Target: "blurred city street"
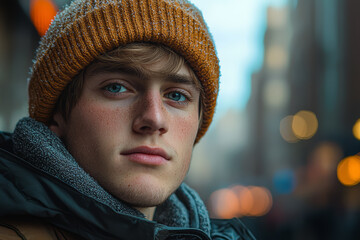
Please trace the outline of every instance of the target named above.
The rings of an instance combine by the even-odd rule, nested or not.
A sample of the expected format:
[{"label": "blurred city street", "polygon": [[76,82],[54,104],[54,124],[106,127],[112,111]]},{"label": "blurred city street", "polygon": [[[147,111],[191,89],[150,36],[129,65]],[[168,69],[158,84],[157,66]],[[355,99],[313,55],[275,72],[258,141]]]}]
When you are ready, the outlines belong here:
[{"label": "blurred city street", "polygon": [[[348,0],[205,0],[192,2],[201,9],[215,40],[220,59],[221,71],[219,102],[212,125],[203,139],[195,147],[193,158],[186,182],[199,193],[206,204],[213,218],[228,218],[239,217],[251,230],[258,239],[308,239],[360,239],[360,109],[360,23],[360,1]],[[27,116],[27,79],[37,45],[54,15],[71,0],[0,0],[0,130],[12,132],[18,119]]]}]

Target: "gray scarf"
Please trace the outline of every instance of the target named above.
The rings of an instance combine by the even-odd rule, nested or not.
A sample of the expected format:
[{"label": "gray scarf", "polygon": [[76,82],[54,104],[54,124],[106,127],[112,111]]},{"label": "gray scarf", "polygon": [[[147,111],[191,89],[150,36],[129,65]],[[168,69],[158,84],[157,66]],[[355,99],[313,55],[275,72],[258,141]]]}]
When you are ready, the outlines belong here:
[{"label": "gray scarf", "polygon": [[[82,169],[65,147],[63,143],[48,127],[41,123],[30,118],[23,118],[17,124],[13,135],[14,151],[17,155],[21,157],[34,166],[66,183],[81,193],[110,207],[117,213],[143,217],[145,216],[135,209],[132,208],[125,203],[111,195],[98,184],[95,179]],[[154,221],[173,227],[188,227],[200,229],[210,234],[210,222],[206,207],[196,192],[186,185],[182,183],[175,193],[170,196],[164,203],[157,207],[154,218]]]}]

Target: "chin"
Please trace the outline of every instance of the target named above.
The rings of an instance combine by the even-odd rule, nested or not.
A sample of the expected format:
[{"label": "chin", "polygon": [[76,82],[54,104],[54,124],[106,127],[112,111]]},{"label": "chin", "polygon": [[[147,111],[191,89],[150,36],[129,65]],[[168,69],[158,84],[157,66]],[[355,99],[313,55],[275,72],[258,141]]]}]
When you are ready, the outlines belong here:
[{"label": "chin", "polygon": [[153,207],[157,206],[161,204],[177,189],[181,182],[169,185],[169,183],[164,183],[151,178],[150,179],[145,177],[145,178],[132,179],[132,181],[122,181],[121,185],[113,186],[108,186],[107,190],[116,197],[132,206],[137,207]]},{"label": "chin", "polygon": [[134,207],[139,207],[143,208],[148,207],[154,207],[159,205],[163,203],[172,193],[172,191],[167,191],[163,189],[165,188],[156,187],[150,188],[146,186],[133,186],[129,185],[126,190],[116,192],[115,195],[118,199],[120,199],[125,202]]}]

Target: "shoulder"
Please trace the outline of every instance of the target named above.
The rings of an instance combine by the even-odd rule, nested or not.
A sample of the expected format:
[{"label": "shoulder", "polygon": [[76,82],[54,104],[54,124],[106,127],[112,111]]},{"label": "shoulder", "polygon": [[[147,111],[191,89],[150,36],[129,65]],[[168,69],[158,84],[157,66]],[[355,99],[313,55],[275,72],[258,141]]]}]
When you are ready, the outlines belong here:
[{"label": "shoulder", "polygon": [[48,240],[80,240],[82,239],[70,233],[60,229],[40,219],[34,217],[28,216],[19,216],[13,217],[4,217],[0,218],[0,239],[6,240],[19,239],[33,240],[37,239]]},{"label": "shoulder", "polygon": [[211,219],[211,235],[212,239],[241,240],[255,240],[255,238],[248,228],[237,218],[232,218],[234,219]]}]

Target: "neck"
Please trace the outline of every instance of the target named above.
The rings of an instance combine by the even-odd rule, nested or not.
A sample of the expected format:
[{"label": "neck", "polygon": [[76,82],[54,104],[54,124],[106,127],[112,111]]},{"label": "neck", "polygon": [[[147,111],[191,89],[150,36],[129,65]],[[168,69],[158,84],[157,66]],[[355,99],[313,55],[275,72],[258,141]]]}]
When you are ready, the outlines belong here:
[{"label": "neck", "polygon": [[156,207],[149,207],[145,208],[147,207],[143,208],[139,207],[133,207],[145,215],[145,218],[149,220],[153,220],[153,218],[155,211]]}]

